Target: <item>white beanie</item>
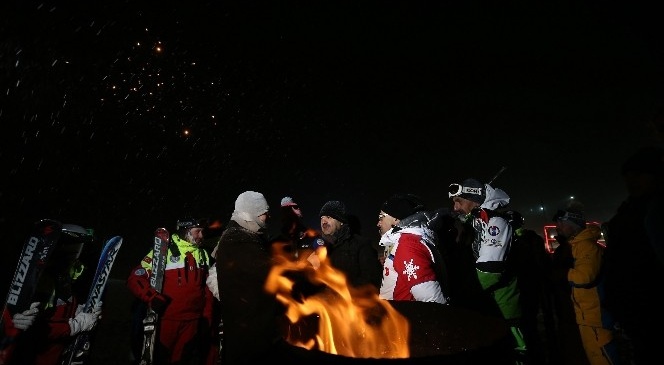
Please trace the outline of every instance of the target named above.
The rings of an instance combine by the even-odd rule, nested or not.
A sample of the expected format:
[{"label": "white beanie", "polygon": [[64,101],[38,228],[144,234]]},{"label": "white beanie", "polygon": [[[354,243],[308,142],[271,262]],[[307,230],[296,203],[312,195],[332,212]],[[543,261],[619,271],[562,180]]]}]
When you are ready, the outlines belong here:
[{"label": "white beanie", "polygon": [[264,223],[257,219],[259,216],[269,211],[269,206],[263,194],[253,191],[245,191],[238,196],[235,202],[235,207],[231,218],[237,218],[246,222],[255,222],[262,228],[264,228]]},{"label": "white beanie", "polygon": [[287,196],[283,198],[282,197],[281,204],[280,202],[281,207],[290,206],[295,206],[297,205],[291,196]]}]

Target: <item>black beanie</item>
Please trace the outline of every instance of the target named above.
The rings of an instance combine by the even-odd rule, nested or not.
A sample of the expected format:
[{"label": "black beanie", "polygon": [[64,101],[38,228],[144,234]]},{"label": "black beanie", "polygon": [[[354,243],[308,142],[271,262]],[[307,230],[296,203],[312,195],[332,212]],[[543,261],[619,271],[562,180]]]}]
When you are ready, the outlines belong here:
[{"label": "black beanie", "polygon": [[400,220],[405,218],[425,208],[424,205],[418,196],[411,194],[395,194],[383,203],[381,210],[393,217]]},{"label": "black beanie", "polygon": [[559,209],[556,213],[553,218],[554,222],[561,221],[568,221],[573,223],[579,227],[584,229],[586,226],[586,218],[583,211],[583,206],[579,203],[570,203],[570,205],[564,209]]},{"label": "black beanie", "polygon": [[343,223],[347,223],[346,208],[343,202],[339,201],[327,201],[323,206],[320,211],[319,216],[328,216],[333,218]]},{"label": "black beanie", "polygon": [[486,196],[485,185],[479,181],[472,178],[468,178],[461,183],[462,187],[469,188],[478,188],[480,193],[481,194],[476,194],[468,192],[464,192],[458,196],[467,200],[469,200],[481,204],[485,202]]}]

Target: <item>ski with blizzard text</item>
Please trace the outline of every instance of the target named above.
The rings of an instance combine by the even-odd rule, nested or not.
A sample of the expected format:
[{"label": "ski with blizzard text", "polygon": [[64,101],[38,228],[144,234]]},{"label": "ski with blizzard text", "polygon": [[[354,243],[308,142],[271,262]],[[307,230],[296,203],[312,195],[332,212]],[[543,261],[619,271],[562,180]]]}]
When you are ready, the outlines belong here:
[{"label": "ski with blizzard text", "polygon": [[14,275],[9,288],[0,321],[0,330],[4,331],[0,345],[0,364],[4,364],[10,360],[15,343],[15,339],[22,331],[5,322],[11,320],[14,314],[22,312],[29,308],[37,289],[40,277],[54,250],[62,232],[62,224],[58,221],[47,219],[42,219],[34,224],[33,228],[22,249]]},{"label": "ski with blizzard text", "polygon": [[[167,256],[170,239],[168,230],[164,228],[159,228],[155,231],[154,238],[152,268],[150,276],[150,286],[158,292],[162,291]],[[143,343],[143,348],[139,365],[152,365],[154,358],[154,348],[157,335],[158,315],[148,304],[146,316],[143,321],[144,326],[143,331],[144,340]]]},{"label": "ski with blizzard text", "polygon": [[[83,311],[89,313],[93,311],[95,307],[100,302],[108,281],[113,264],[123,241],[122,237],[116,236],[108,240],[102,250],[94,277]],[[63,353],[61,357],[61,365],[80,364],[84,364],[89,356],[90,351],[90,332],[87,331],[79,333]]]}]

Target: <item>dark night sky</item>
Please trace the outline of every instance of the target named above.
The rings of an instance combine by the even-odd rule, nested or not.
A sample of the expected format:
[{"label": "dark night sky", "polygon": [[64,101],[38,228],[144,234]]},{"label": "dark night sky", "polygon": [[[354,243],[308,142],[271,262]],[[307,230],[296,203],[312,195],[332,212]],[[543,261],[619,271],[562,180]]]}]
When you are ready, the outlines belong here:
[{"label": "dark night sky", "polygon": [[663,66],[662,25],[653,6],[635,3],[573,2],[569,4],[525,5],[515,1],[489,5],[482,2],[405,1],[251,2],[187,2],[180,5],[141,5],[136,1],[99,1],[77,6],[46,2],[3,3],[0,18],[0,120],[4,132],[0,152],[3,176],[0,192],[1,232],[12,232],[21,244],[31,223],[44,217],[95,228],[100,236],[123,235],[127,262],[136,263],[149,248],[151,232],[158,226],[172,228],[177,218],[186,215],[228,220],[237,194],[249,189],[263,192],[275,211],[282,196],[291,194],[301,205],[310,225],[318,226],[317,210],[329,199],[340,199],[360,218],[365,235],[374,235],[375,216],[386,197],[397,192],[414,192],[424,197],[430,207],[448,206],[447,185],[471,176],[487,182],[503,166],[508,167],[493,185],[509,192],[513,208],[523,212],[528,226],[538,229],[571,194],[586,205],[589,219],[608,220],[626,194],[618,171],[623,160],[638,147],[652,142],[644,126],[662,97]]}]

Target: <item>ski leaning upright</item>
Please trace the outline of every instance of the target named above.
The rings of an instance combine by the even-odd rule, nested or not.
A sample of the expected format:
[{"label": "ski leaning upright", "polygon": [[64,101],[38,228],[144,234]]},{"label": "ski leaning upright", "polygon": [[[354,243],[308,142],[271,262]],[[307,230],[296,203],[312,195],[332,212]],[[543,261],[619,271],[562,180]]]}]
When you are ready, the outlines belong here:
[{"label": "ski leaning upright", "polygon": [[[54,250],[62,232],[62,224],[58,221],[47,219],[42,219],[34,224],[30,235],[24,244],[16,269],[9,288],[0,321],[0,329],[5,329],[4,318],[12,318],[14,314],[22,312],[28,309],[33,301],[41,275],[49,260]],[[4,332],[0,346],[0,365],[10,360],[15,342],[15,338],[21,331],[11,327],[11,331]]]},{"label": "ski leaning upright", "polygon": [[[114,261],[122,244],[123,240],[120,236],[115,236],[107,241],[101,253],[90,291],[83,309],[84,312],[91,313],[95,307],[100,301],[106,287]],[[73,341],[63,353],[61,359],[61,365],[80,364],[84,364],[89,355],[90,343],[90,332],[85,331],[78,334]]]},{"label": "ski leaning upright", "polygon": [[[168,230],[164,228],[158,228],[155,232],[154,239],[152,269],[150,276],[150,286],[158,292],[162,292],[164,274],[166,265],[166,260],[170,239]],[[152,365],[154,357],[154,349],[157,333],[158,314],[148,305],[146,316],[143,321],[144,327],[144,334],[143,348],[139,365]]]}]

